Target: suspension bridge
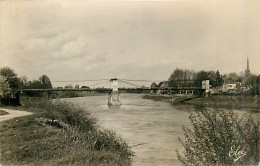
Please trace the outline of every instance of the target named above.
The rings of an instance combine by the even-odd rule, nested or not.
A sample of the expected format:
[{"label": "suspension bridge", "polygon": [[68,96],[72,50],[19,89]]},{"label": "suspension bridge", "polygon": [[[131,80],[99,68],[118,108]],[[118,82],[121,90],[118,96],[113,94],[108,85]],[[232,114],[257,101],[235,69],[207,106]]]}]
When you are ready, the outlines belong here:
[{"label": "suspension bridge", "polygon": [[[40,89],[22,89],[16,96],[16,100],[19,102],[20,95],[21,93],[28,96],[35,96],[41,94],[42,97],[44,93],[47,99],[49,99],[52,94],[57,95],[59,98],[59,93],[57,92],[83,92],[104,93],[108,93],[108,105],[120,105],[121,103],[119,95],[119,92],[130,93],[154,93],[154,91],[161,94],[161,92],[171,94],[182,93],[186,94],[191,93],[194,97],[201,96],[205,94],[209,88],[209,81],[207,80],[202,81],[202,87],[180,86],[171,87],[166,84],[164,86],[164,82],[168,82],[166,81],[162,82],[161,86],[150,86],[150,87],[142,85],[139,85],[133,82],[154,82],[154,80],[137,80],[121,79],[113,78],[111,79],[88,80],[68,81],[51,81],[54,82],[80,82],[95,81],[96,83],[89,86],[90,88],[62,88]],[[106,88],[102,87],[97,88],[95,87],[102,84],[106,84],[108,83],[111,85],[110,88]],[[120,86],[119,86],[119,83],[124,85],[128,85],[124,87]]]},{"label": "suspension bridge", "polygon": [[[119,86],[116,88],[120,91],[127,92],[139,92],[162,91],[174,91],[178,93],[178,92],[185,91],[195,91],[200,94],[202,94],[206,91],[206,87],[202,87],[180,86],[171,87],[167,85],[164,85],[160,87],[155,87],[140,85],[136,84],[136,82],[144,82],[148,83],[157,82],[163,82],[160,80],[146,80],[120,79],[115,78],[111,79],[107,79],[87,80],[83,80],[63,81],[53,81],[51,82],[62,83],[70,83],[75,82],[73,83],[86,82],[97,82],[88,86],[90,88],[62,88],[42,89],[23,89],[19,92],[27,94],[34,93],[41,93],[45,92],[49,95],[53,93],[62,92],[67,92],[71,91],[78,92],[86,92],[84,91],[94,92],[107,93],[112,90],[111,85],[111,81],[115,80],[118,82],[116,86]],[[100,86],[103,84],[109,84],[110,86]],[[195,82],[191,80],[187,81],[181,81],[184,82]]]}]

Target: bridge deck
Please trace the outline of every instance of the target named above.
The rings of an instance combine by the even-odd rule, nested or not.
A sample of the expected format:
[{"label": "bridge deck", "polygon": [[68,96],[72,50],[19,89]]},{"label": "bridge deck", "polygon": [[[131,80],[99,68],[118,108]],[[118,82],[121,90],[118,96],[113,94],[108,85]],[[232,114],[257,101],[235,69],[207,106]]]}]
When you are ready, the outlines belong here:
[{"label": "bridge deck", "polygon": [[135,88],[133,89],[129,88],[125,89],[123,88],[119,88],[119,90],[206,90],[206,89],[198,87],[158,87],[158,88],[156,87],[154,88]]},{"label": "bridge deck", "polygon": [[[152,88],[119,88],[119,90],[135,90],[133,91],[139,90],[143,90],[141,91],[146,90],[197,90],[202,91],[206,90],[204,88],[196,87],[156,87]],[[24,89],[20,91],[23,92],[55,92],[72,91],[91,91],[106,90],[110,90],[107,88],[103,89]]]}]

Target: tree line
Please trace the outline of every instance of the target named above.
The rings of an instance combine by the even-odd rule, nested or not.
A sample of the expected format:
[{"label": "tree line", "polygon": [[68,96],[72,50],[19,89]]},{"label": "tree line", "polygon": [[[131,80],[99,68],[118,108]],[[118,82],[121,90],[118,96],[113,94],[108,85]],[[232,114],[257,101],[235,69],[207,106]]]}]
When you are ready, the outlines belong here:
[{"label": "tree line", "polygon": [[171,74],[168,80],[169,81],[161,82],[157,85],[154,81],[151,85],[151,87],[159,87],[163,86],[166,82],[168,87],[201,87],[203,79],[204,80],[209,80],[211,88],[219,88],[225,84],[232,84],[241,83],[241,86],[245,86],[250,87],[251,90],[253,94],[257,94],[260,83],[260,75],[257,75],[249,73],[243,72],[237,73],[233,72],[225,74],[222,75],[218,70],[216,71],[204,71],[204,70],[196,72],[197,71],[192,70],[176,68]]},{"label": "tree line", "polygon": [[10,98],[16,97],[21,89],[48,89],[52,88],[52,85],[50,80],[48,76],[46,75],[44,75],[40,76],[38,80],[35,80],[29,81],[27,77],[26,76],[20,77],[18,77],[17,73],[12,69],[9,67],[4,67],[0,68],[0,102],[1,100],[1,99]]}]

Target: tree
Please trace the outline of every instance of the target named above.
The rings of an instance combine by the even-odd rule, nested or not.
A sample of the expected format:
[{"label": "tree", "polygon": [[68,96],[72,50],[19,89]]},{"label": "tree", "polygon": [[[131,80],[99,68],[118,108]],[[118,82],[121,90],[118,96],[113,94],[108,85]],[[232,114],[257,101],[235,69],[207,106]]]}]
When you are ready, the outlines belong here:
[{"label": "tree", "polygon": [[43,89],[48,89],[52,88],[52,85],[50,80],[48,76],[46,75],[42,75],[39,79],[39,80],[42,85]]},{"label": "tree", "polygon": [[248,77],[248,82],[246,83],[249,83],[245,85],[250,85],[251,89],[250,90],[250,94],[253,95],[258,95],[259,82],[258,78],[259,80],[259,76],[252,74],[251,73],[249,79]]},{"label": "tree", "polygon": [[[209,77],[208,72],[204,71],[199,71],[201,72],[198,72],[195,78],[195,86],[200,87],[201,87],[203,79],[204,80],[209,80]],[[210,82],[211,84],[211,81]]]},{"label": "tree", "polygon": [[7,92],[9,92],[9,86],[8,82],[7,82],[5,77],[1,75],[0,76],[0,98],[5,97]]},{"label": "tree", "polygon": [[19,84],[20,82],[19,87],[22,88],[23,88],[28,85],[28,78],[25,76],[23,76],[19,78]]},{"label": "tree", "polygon": [[216,72],[212,71],[208,71],[208,80],[210,80],[210,85],[213,87],[217,87],[218,86],[217,83],[217,77]]},{"label": "tree", "polygon": [[0,75],[4,76],[4,78],[5,76],[8,81],[9,79],[17,76],[17,75],[14,71],[14,70],[9,67],[4,67],[0,69]]},{"label": "tree", "polygon": [[220,75],[219,71],[217,70],[216,72],[212,71],[199,71],[196,76],[195,79],[195,86],[196,86],[200,87],[202,83],[203,80],[209,80],[211,86],[214,87],[221,86],[223,81],[221,76]]},{"label": "tree", "polygon": [[158,87],[158,86],[154,81],[151,85],[151,88]]},{"label": "tree", "polygon": [[24,84],[24,88],[27,89],[51,89],[52,87],[51,81],[50,80],[48,76],[44,75],[43,75],[37,80],[35,80],[27,82],[25,86]]},{"label": "tree", "polygon": [[222,77],[217,69],[216,74],[216,86],[222,86],[223,85],[223,81]]},{"label": "tree", "polygon": [[158,87],[162,87],[162,86],[164,83],[165,82],[160,82],[158,85]]},{"label": "tree", "polygon": [[258,165],[260,158],[260,123],[258,120],[257,124],[252,118],[250,114],[244,115],[241,119],[232,111],[227,112],[222,110],[216,111],[203,109],[201,112],[197,112],[197,116],[191,114],[189,118],[194,129],[191,129],[184,127],[183,128],[185,139],[183,140],[179,138],[179,142],[180,141],[184,147],[183,157],[177,150],[177,155],[179,160],[181,161],[183,165]]},{"label": "tree", "polygon": [[233,72],[232,73],[226,74],[223,76],[223,79],[224,83],[235,83],[241,80],[241,78],[237,73]]},{"label": "tree", "polygon": [[258,97],[260,94],[260,75],[258,75],[257,80],[258,93]]},{"label": "tree", "polygon": [[44,89],[43,83],[42,85],[41,82],[38,80],[32,80],[34,81],[29,81],[27,86],[23,87],[26,89]]},{"label": "tree", "polygon": [[192,83],[191,83],[194,79],[196,74],[197,73],[192,70],[182,69],[176,68],[171,75],[168,80],[170,86],[173,87],[186,86],[184,87],[191,86],[192,86]]},{"label": "tree", "polygon": [[18,79],[17,75],[14,71],[14,70],[9,67],[4,67],[0,69],[0,75],[1,75],[6,78],[7,83],[8,81],[9,86],[12,90],[13,94],[14,94],[19,91],[19,77]]}]

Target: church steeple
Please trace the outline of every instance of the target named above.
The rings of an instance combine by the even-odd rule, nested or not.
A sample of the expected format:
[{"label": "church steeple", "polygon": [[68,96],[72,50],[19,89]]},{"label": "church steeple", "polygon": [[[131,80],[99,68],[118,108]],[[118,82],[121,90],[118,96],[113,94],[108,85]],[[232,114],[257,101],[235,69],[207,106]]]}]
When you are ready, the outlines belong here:
[{"label": "church steeple", "polygon": [[248,56],[247,58],[247,67],[245,73],[247,75],[250,73],[249,62]]},{"label": "church steeple", "polygon": [[251,72],[250,71],[249,66],[249,60],[247,56],[247,71]]}]

